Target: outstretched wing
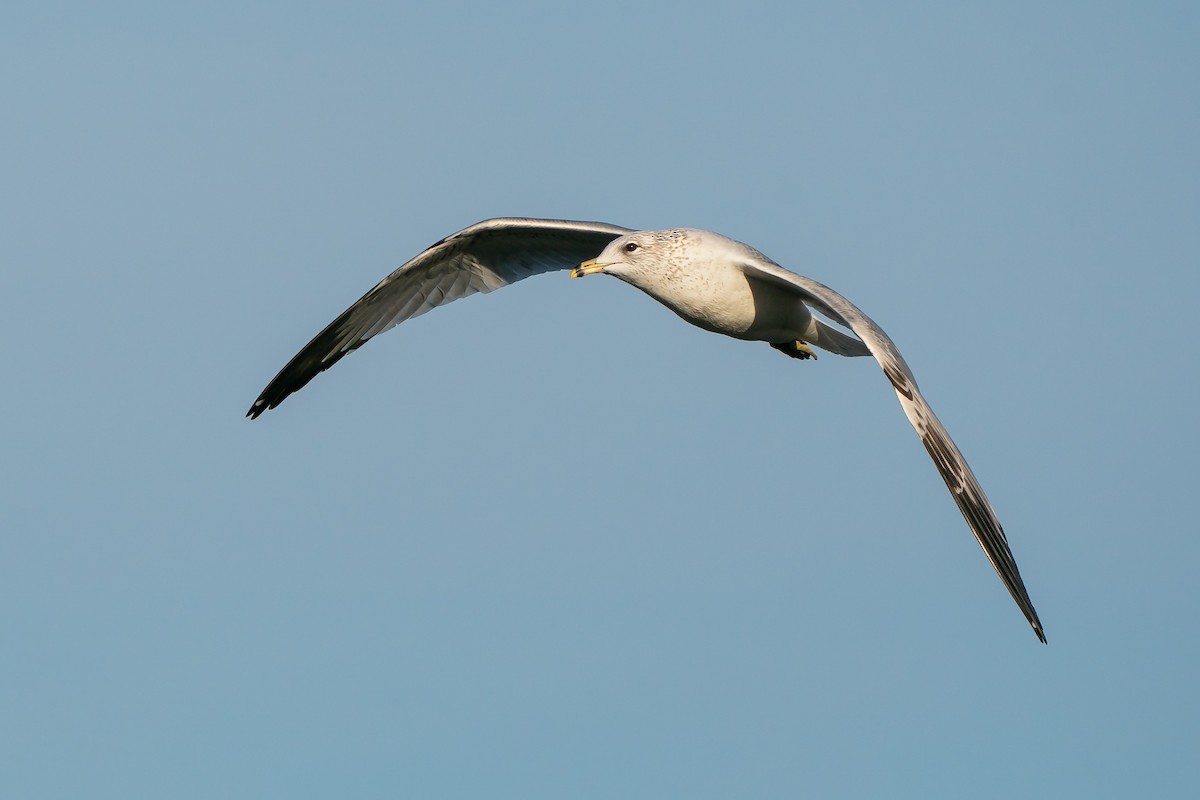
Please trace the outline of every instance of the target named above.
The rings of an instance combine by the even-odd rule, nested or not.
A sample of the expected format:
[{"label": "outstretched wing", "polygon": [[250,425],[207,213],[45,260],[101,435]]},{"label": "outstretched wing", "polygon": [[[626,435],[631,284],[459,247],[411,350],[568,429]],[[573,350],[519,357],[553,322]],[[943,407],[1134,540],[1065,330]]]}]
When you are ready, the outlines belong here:
[{"label": "outstretched wing", "polygon": [[320,332],[271,381],[246,413],[252,420],[268,409],[273,409],[323,371],[379,333],[441,305],[478,292],[488,292],[530,276],[554,270],[570,268],[599,254],[607,243],[630,230],[604,223],[514,218],[500,218],[480,222],[439,241],[389,275]]},{"label": "outstretched wing", "polygon": [[841,295],[820,283],[786,270],[763,256],[744,264],[745,271],[753,276],[795,291],[802,300],[830,318],[848,327],[865,342],[895,390],[903,410],[922,441],[984,552],[1041,641],[1046,642],[1042,626],[1024,585],[1001,525],[984,492],[961,453],[920,392],[913,374],[890,337],[870,318]]}]

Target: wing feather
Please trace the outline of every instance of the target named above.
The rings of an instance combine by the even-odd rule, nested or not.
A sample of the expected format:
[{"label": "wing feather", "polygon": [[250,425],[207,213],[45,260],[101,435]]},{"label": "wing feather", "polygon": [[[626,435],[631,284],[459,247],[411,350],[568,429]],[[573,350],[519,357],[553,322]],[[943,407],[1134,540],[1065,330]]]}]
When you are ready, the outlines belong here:
[{"label": "wing feather", "polygon": [[753,259],[744,264],[744,269],[753,276],[795,290],[804,301],[832,319],[846,325],[867,345],[891,384],[907,417],[920,438],[977,540],[994,568],[1040,640],[1046,642],[1044,630],[1024,585],[1003,529],[986,495],[965,459],[920,391],[912,372],[892,340],[877,324],[848,300],[825,285],[792,272],[756,253]]},{"label": "wing feather", "polygon": [[630,230],[605,223],[517,218],[501,218],[484,221],[442,239],[390,274],[319,333],[273,378],[246,414],[252,419],[273,408],[316,376],[375,336],[436,307],[475,293],[488,292],[539,273],[570,268],[600,253],[607,243]]}]

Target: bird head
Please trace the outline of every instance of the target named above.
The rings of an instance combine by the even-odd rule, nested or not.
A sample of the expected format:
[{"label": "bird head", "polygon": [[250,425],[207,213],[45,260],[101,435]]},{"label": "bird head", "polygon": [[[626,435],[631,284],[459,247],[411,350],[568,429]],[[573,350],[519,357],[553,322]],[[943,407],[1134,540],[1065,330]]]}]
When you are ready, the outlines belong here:
[{"label": "bird head", "polygon": [[638,231],[618,237],[608,244],[597,257],[584,262],[572,270],[571,278],[598,273],[608,274],[634,285],[644,286],[669,277],[665,273],[683,268],[686,264],[685,245],[688,239],[702,232],[683,229],[656,231]]}]

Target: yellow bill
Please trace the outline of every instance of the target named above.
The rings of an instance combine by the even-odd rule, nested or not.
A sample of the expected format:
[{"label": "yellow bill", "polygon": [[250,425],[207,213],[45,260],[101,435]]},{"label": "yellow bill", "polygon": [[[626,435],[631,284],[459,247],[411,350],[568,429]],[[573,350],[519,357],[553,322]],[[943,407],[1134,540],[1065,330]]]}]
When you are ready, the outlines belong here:
[{"label": "yellow bill", "polygon": [[605,265],[598,264],[596,259],[591,259],[582,263],[571,271],[570,278],[578,278],[586,275],[603,272]]}]

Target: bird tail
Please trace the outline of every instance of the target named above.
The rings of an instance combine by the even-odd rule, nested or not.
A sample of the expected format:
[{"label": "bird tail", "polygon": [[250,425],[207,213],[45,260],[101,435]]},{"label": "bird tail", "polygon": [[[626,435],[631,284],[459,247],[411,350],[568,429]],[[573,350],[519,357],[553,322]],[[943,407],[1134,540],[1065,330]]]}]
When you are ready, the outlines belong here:
[{"label": "bird tail", "polygon": [[856,337],[844,334],[814,317],[808,331],[809,335],[805,337],[806,341],[822,349],[838,355],[854,357],[873,355],[866,344]]}]

